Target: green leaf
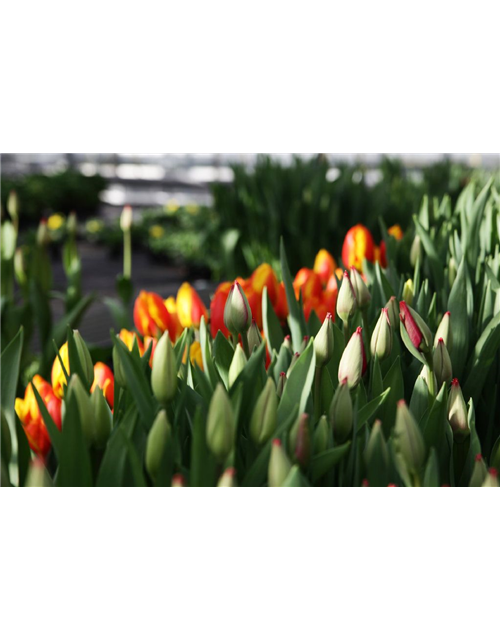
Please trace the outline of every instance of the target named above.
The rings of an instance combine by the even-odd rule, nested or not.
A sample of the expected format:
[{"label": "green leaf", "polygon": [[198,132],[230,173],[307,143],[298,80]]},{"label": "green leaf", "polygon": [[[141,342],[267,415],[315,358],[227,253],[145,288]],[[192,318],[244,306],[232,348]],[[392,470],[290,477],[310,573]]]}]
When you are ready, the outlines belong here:
[{"label": "green leaf", "polygon": [[467,282],[468,276],[465,258],[463,258],[450,294],[448,302],[448,309],[451,314],[451,326],[453,338],[453,348],[450,354],[454,376],[460,379],[462,375],[466,361],[469,345],[469,321],[466,301],[468,293],[467,291],[468,287]]},{"label": "green leaf", "polygon": [[312,476],[313,482],[317,482],[320,479],[345,457],[351,447],[351,443],[350,441],[342,445],[335,447],[313,457],[312,462]]},{"label": "green leaf", "polygon": [[57,486],[66,487],[88,487],[93,485],[92,478],[92,472],[89,452],[82,432],[81,421],[76,396],[71,393],[65,404],[65,413],[63,422],[62,439],[60,450],[58,473],[57,474]]},{"label": "green leaf", "polygon": [[36,400],[44,422],[47,428],[48,434],[49,434],[52,446],[57,457],[59,458],[61,451],[62,435],[49,413],[45,404],[34,384],[33,383],[32,387]]},{"label": "green leaf", "polygon": [[[483,332],[475,347],[474,351],[467,367],[469,373],[464,386],[464,393],[465,397],[471,397],[477,400],[482,390],[500,345],[500,311],[489,323]],[[453,346],[453,354],[455,351],[455,343]]]},{"label": "green leaf", "polygon": [[279,320],[269,299],[267,287],[264,287],[262,298],[262,315],[264,332],[268,345],[271,354],[274,349],[278,353],[284,338],[283,331]]},{"label": "green leaf", "polygon": [[217,370],[225,385],[228,389],[228,374],[234,354],[234,349],[221,331],[218,331],[217,335],[213,343],[213,357]]},{"label": "green leaf", "polygon": [[214,486],[216,474],[216,462],[208,449],[206,441],[206,433],[205,416],[201,409],[197,407],[192,426],[193,437],[191,443],[191,458],[190,481],[190,486],[195,487],[207,487]]},{"label": "green leaf", "polygon": [[399,400],[404,399],[404,385],[401,367],[401,362],[400,357],[397,357],[384,379],[384,389],[390,389],[390,392],[379,413],[379,417],[382,422],[382,426],[385,438],[388,438],[395,422],[397,403]]},{"label": "green leaf", "polygon": [[139,487],[146,487],[147,485],[144,475],[142,464],[137,454],[137,452],[130,440],[125,434],[123,430],[118,429],[117,432],[125,447],[130,465],[134,482],[134,486]]},{"label": "green leaf", "polygon": [[17,442],[17,456],[18,478],[18,486],[20,487],[24,486],[31,459],[31,452],[25,432],[18,418],[15,419],[15,431]]},{"label": "green leaf", "polygon": [[389,387],[384,391],[377,397],[372,400],[366,404],[359,410],[357,419],[359,427],[368,422],[384,402],[388,396],[392,388]]},{"label": "green leaf", "polygon": [[431,449],[427,464],[425,469],[423,487],[439,487],[439,471],[438,458],[435,449]]},{"label": "green leaf", "polygon": [[283,238],[281,238],[280,249],[282,277],[285,288],[289,312],[288,323],[290,327],[293,346],[295,352],[299,351],[303,338],[306,334],[306,324],[303,312],[295,296],[295,292],[293,287],[293,283],[288,264]]},{"label": "green leaf", "polygon": [[416,216],[413,217],[417,232],[420,237],[430,265],[436,289],[441,290],[444,284],[444,272],[442,262],[439,258],[435,245],[426,229],[421,225]]},{"label": "green leaf", "polygon": [[15,401],[18,382],[21,357],[23,346],[23,341],[24,331],[21,326],[17,334],[4,350],[1,355],[1,408],[11,431],[11,436],[15,431]]},{"label": "green leaf", "polygon": [[297,403],[299,403],[299,414],[304,412],[311,390],[314,379],[316,359],[314,349],[314,341],[312,338],[305,350],[298,359],[293,367],[286,383],[281,401],[278,408],[278,423],[282,422]]},{"label": "green leaf", "polygon": [[52,336],[59,348],[62,345],[68,325],[74,329],[77,327],[79,321],[85,312],[95,299],[95,294],[90,294],[85,296],[73,307],[71,311],[64,316],[55,326],[52,333]]},{"label": "green leaf", "polygon": [[[126,468],[128,457],[128,451],[125,442],[126,438],[132,440],[137,424],[138,417],[136,405],[131,404],[125,415],[118,426],[113,431],[107,443],[103,458],[99,470],[96,485],[100,487],[119,487],[125,485],[126,472]],[[119,433],[122,430],[125,440]]]},{"label": "green leaf", "polygon": [[212,357],[212,356],[208,331],[204,317],[201,318],[199,331],[200,337],[200,342],[204,372],[211,386],[213,391],[217,385],[221,381],[217,373]]}]

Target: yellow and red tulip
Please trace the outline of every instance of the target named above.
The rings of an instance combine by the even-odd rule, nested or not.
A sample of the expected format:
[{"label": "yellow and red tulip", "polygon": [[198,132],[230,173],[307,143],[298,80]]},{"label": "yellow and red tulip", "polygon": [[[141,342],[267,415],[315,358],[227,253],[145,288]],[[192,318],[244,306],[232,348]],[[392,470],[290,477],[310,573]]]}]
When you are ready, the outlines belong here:
[{"label": "yellow and red tulip", "polygon": [[201,299],[193,287],[188,283],[183,283],[178,291],[176,301],[176,309],[179,321],[183,328],[188,328],[192,326],[196,328],[200,327],[201,318],[205,318],[205,321],[208,321],[208,315],[207,310]]},{"label": "yellow and red tulip", "polygon": [[354,267],[361,272],[364,258],[370,262],[374,262],[375,252],[374,254],[375,247],[372,235],[368,229],[364,226],[359,224],[351,228],[346,235],[343,246],[342,253],[342,259],[344,264],[347,269]]},{"label": "yellow and red tulip", "polygon": [[102,391],[104,396],[110,407],[113,408],[114,398],[114,376],[112,370],[105,364],[101,362],[97,362],[94,366],[94,381],[91,388],[91,394],[98,386]]},{"label": "yellow and red tulip", "polygon": [[224,311],[227,299],[231,289],[232,284],[229,282],[224,282],[218,286],[211,301],[210,310],[210,324],[212,337],[215,338],[218,332],[221,331],[225,337],[229,337],[229,331],[224,323]]},{"label": "yellow and red tulip", "polygon": [[275,272],[269,264],[264,263],[255,270],[250,279],[251,286],[254,292],[261,297],[264,287],[267,287],[269,298],[273,306],[277,304],[279,292],[279,284]]},{"label": "yellow and red tulip", "polygon": [[165,305],[164,301],[159,295],[152,292],[141,291],[135,302],[134,309],[134,322],[139,332],[144,336],[158,337],[168,330],[171,335],[175,335],[176,325]]},{"label": "yellow and red tulip", "polygon": [[331,254],[325,249],[321,249],[316,256],[313,269],[319,276],[323,285],[326,286],[330,279],[334,274],[337,267],[335,260]]},{"label": "yellow and red tulip", "polygon": [[[56,356],[53,363],[51,374],[52,387],[57,397],[62,398],[64,391],[64,387],[67,384],[66,379],[59,357]],[[62,361],[67,374],[70,375],[69,360],[68,344],[66,341],[59,350],[59,356]]]}]

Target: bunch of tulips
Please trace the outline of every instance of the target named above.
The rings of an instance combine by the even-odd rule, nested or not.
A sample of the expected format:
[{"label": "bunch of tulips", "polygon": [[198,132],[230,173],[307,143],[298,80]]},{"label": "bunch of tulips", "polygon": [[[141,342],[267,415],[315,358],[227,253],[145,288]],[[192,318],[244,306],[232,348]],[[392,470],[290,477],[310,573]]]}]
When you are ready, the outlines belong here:
[{"label": "bunch of tulips", "polygon": [[38,486],[297,486],[497,486],[500,463],[500,426],[498,401],[500,329],[500,198],[490,183],[478,196],[469,186],[452,212],[449,201],[424,203],[412,229],[383,228],[384,242],[377,248],[369,231],[358,224],[345,236],[341,269],[327,250],[320,250],[312,268],[303,268],[292,278],[283,244],[281,248],[281,278],[265,263],[248,278],[219,284],[208,309],[191,285],[183,283],[176,296],[164,300],[153,292],[142,291],[135,301],[133,315],[136,332],[123,329],[113,337],[112,363],[94,362],[80,333],[68,328],[67,341],[55,352],[50,383],[37,374],[26,388],[24,398],[14,399],[23,339],[22,328],[2,354],[2,371],[8,371],[8,379],[2,375],[2,484]]}]

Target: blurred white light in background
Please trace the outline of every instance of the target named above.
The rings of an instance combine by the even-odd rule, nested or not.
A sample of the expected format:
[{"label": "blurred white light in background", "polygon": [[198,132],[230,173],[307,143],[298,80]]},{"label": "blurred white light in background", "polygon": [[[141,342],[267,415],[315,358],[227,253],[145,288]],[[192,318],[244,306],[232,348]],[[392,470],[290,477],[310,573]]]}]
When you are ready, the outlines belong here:
[{"label": "blurred white light in background", "polygon": [[159,165],[155,164],[124,164],[117,165],[116,174],[118,178],[126,180],[126,179],[153,180],[162,180],[165,176],[165,169]]},{"label": "blurred white light in background", "polygon": [[333,168],[328,169],[326,176],[327,181],[332,182],[334,182],[339,178],[340,174],[340,170],[335,167],[331,167]]}]

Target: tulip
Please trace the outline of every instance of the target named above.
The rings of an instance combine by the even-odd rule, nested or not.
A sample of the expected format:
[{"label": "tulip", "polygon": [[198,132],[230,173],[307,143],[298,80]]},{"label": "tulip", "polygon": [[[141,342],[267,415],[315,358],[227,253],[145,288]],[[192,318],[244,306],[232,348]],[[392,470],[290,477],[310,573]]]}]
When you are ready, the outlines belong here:
[{"label": "tulip", "polygon": [[353,424],[353,407],[347,379],[344,379],[338,386],[331,403],[329,414],[330,423],[332,427],[336,442],[341,444],[347,441],[351,433]]},{"label": "tulip", "polygon": [[389,461],[389,451],[384,437],[380,420],[377,420],[373,426],[366,447],[364,454],[365,461],[368,468],[370,467],[370,463],[372,459],[376,459],[378,464],[382,463],[383,467],[387,468]]},{"label": "tulip", "polygon": [[279,284],[275,272],[269,264],[263,263],[252,274],[250,281],[251,286],[254,292],[261,298],[263,293],[264,287],[267,287],[268,297],[274,308],[278,300],[279,292]]},{"label": "tulip", "polygon": [[292,466],[282,447],[281,441],[278,438],[273,441],[268,469],[268,481],[269,487],[281,487],[291,470]]},{"label": "tulip", "polygon": [[432,335],[427,325],[415,310],[410,308],[405,301],[400,302],[400,310],[401,332],[406,331],[407,334],[414,348],[422,354],[429,354],[432,343]]},{"label": "tulip", "polygon": [[437,330],[435,337],[434,345],[435,347],[438,345],[439,339],[443,339],[446,346],[448,352],[451,352],[453,341],[453,337],[451,327],[451,314],[448,310],[444,315]]},{"label": "tulip", "polygon": [[111,408],[113,408],[114,398],[114,378],[113,373],[107,365],[101,362],[97,362],[94,366],[94,380],[91,389],[91,393],[93,393],[95,389],[99,388]]},{"label": "tulip", "polygon": [[258,328],[257,324],[254,319],[247,333],[248,343],[250,354],[262,344],[262,336]]},{"label": "tulip", "polygon": [[278,296],[276,305],[274,308],[276,314],[279,320],[283,323],[285,322],[287,318],[289,313],[285,287],[283,282],[281,282],[278,289]]},{"label": "tulip", "polygon": [[210,310],[210,320],[211,334],[214,339],[217,335],[218,331],[221,331],[227,338],[229,335],[229,331],[224,322],[224,315],[225,307],[232,285],[228,282],[224,282],[217,288],[211,301]]},{"label": "tulip", "polygon": [[388,308],[383,308],[374,330],[371,340],[370,347],[371,353],[373,357],[377,356],[381,360],[387,358],[390,354],[392,350],[393,337]]},{"label": "tulip", "polygon": [[299,465],[294,465],[285,479],[281,486],[284,487],[301,487],[302,485],[300,469]]},{"label": "tulip", "polygon": [[236,476],[236,470],[232,467],[225,470],[223,474],[220,478],[217,486],[219,487],[226,488],[237,487]]},{"label": "tulip", "polygon": [[404,462],[408,472],[414,476],[418,475],[425,461],[425,444],[418,425],[409,410],[404,400],[400,400],[397,407],[396,420],[393,436],[394,446],[396,451],[401,457]]},{"label": "tulip", "polygon": [[9,193],[6,204],[7,206],[7,210],[12,220],[17,221],[19,217],[19,199],[16,191],[12,189]]},{"label": "tulip", "polygon": [[498,472],[495,468],[491,468],[490,467],[489,472],[484,481],[482,485],[482,487],[493,488],[499,488]]},{"label": "tulip", "polygon": [[25,487],[34,488],[50,487],[53,485],[44,463],[40,457],[35,457],[30,463],[25,482]]},{"label": "tulip", "polygon": [[[190,361],[192,365],[197,365],[203,372],[203,359],[201,349],[201,345],[198,341],[194,341],[190,346],[189,353]],[[187,347],[186,347],[183,354],[182,363],[186,365],[187,359]]]},{"label": "tulip", "polygon": [[469,483],[469,487],[481,487],[486,479],[488,475],[488,470],[483,458],[481,454],[478,454],[475,459],[474,469]]},{"label": "tulip", "polygon": [[400,322],[399,313],[399,306],[396,297],[392,296],[388,302],[385,307],[388,311],[389,315],[390,324],[395,332],[399,327]]},{"label": "tulip", "polygon": [[19,285],[23,290],[27,291],[25,288],[28,281],[26,269],[26,266],[23,249],[19,247],[15,250],[14,259],[14,271],[17,281]]},{"label": "tulip", "polygon": [[175,474],[172,479],[172,487],[180,488],[181,487],[186,487],[186,481],[183,475],[181,474]]},{"label": "tulip", "polygon": [[316,366],[321,367],[325,366],[330,361],[333,356],[334,350],[334,339],[333,318],[331,313],[328,313],[324,322],[314,341],[314,348],[316,356]]},{"label": "tulip", "polygon": [[303,413],[296,421],[290,432],[288,446],[289,450],[289,454],[293,461],[299,464],[302,468],[306,468],[309,462],[311,451],[310,439],[309,418],[308,414]]},{"label": "tulip", "polygon": [[60,398],[62,398],[64,394],[64,388],[67,383],[65,374],[62,366],[61,365],[61,360],[69,377],[70,374],[68,344],[66,341],[59,350],[59,357],[54,358],[51,374],[51,380],[54,393]]},{"label": "tulip", "polygon": [[372,297],[363,279],[355,267],[352,267],[351,270],[350,278],[355,295],[358,308],[363,310],[369,307]]},{"label": "tulip", "polygon": [[346,235],[343,246],[342,253],[342,259],[344,266],[348,269],[355,267],[358,271],[362,272],[363,260],[365,259],[370,262],[374,262],[374,242],[370,231],[364,226],[359,224],[351,228]]},{"label": "tulip", "polygon": [[136,333],[123,329],[119,332],[118,336],[127,347],[129,351],[134,351],[134,346],[136,344],[140,354],[144,353],[144,347],[142,342]]},{"label": "tulip", "polygon": [[239,343],[236,347],[231,363],[228,374],[228,379],[229,387],[232,387],[238,377],[245,367],[248,361],[242,348]]},{"label": "tulip", "polygon": [[145,336],[157,337],[167,331],[175,337],[176,325],[166,307],[163,299],[158,295],[151,292],[141,291],[135,302],[133,315],[135,325],[140,333]]},{"label": "tulip", "polygon": [[315,273],[319,275],[320,278],[323,285],[327,285],[330,279],[334,274],[337,267],[335,260],[331,254],[325,249],[321,249],[316,256],[313,269]]},{"label": "tulip", "polygon": [[97,442],[96,424],[93,407],[88,393],[78,375],[73,374],[70,380],[68,391],[68,398],[75,397],[80,419],[81,428],[87,444],[93,444]]},{"label": "tulip", "polygon": [[202,317],[208,322],[208,315],[207,310],[201,299],[192,286],[188,283],[183,283],[179,289],[177,294],[176,305],[177,314],[180,322],[183,328],[194,326],[195,328],[199,328]]},{"label": "tulip", "polygon": [[145,355],[148,351],[151,344],[151,349],[149,359],[149,365],[152,369],[152,365],[154,357],[155,350],[158,343],[158,340],[149,336],[145,336],[144,341],[144,345],[142,349],[140,349],[141,357]]},{"label": "tulip", "polygon": [[[117,337],[125,344],[129,351],[139,350],[140,355],[145,350],[142,343],[135,333],[122,329]],[[125,387],[127,384],[126,378],[117,348],[114,346],[112,354],[114,375],[116,383],[121,387]]]},{"label": "tulip", "polygon": [[35,375],[33,379],[26,388],[24,398],[16,398],[15,403],[15,411],[24,429],[30,448],[38,455],[45,458],[49,451],[51,446],[50,438],[48,434],[46,426],[41,414],[33,389],[33,385],[40,395],[49,413],[57,427],[60,431],[62,426],[61,411],[61,400],[54,392],[50,384],[39,375]]},{"label": "tulip", "polygon": [[123,209],[120,218],[120,226],[122,231],[125,232],[129,231],[131,228],[133,220],[133,211],[131,207],[127,205]]},{"label": "tulip", "polygon": [[173,328],[169,333],[172,341],[175,342],[182,335],[184,328],[179,319],[177,311],[177,304],[175,296],[170,296],[164,300],[164,304],[167,310],[170,315],[171,324]]},{"label": "tulip", "polygon": [[161,410],[156,417],[147,438],[145,457],[145,464],[148,474],[155,484],[159,484],[161,470],[162,466],[166,464],[166,458],[172,439],[172,429],[165,410]]},{"label": "tulip", "polygon": [[328,444],[329,428],[327,417],[324,415],[321,417],[315,432],[313,440],[313,448],[315,455],[319,454],[323,452],[328,448]]},{"label": "tulip", "polygon": [[156,347],[153,362],[151,378],[151,384],[154,396],[163,406],[167,406],[175,397],[177,390],[177,366],[175,353],[167,331],[160,339]]},{"label": "tulip", "polygon": [[455,378],[452,382],[452,384],[448,400],[448,419],[454,435],[454,440],[458,443],[463,443],[470,434],[470,430],[468,422],[468,414],[466,404],[458,380]]},{"label": "tulip", "polygon": [[285,372],[281,372],[279,378],[277,388],[277,395],[280,399],[282,397],[287,380],[287,376]]},{"label": "tulip", "polygon": [[224,323],[231,333],[235,336],[242,334],[246,334],[252,322],[252,315],[249,302],[239,282],[235,282],[232,286],[228,297],[226,303],[224,311]]},{"label": "tulip", "polygon": [[219,383],[216,388],[210,403],[207,419],[207,443],[208,447],[212,453],[219,461],[223,461],[233,449],[236,433],[236,424],[231,402],[223,385]]},{"label": "tulip", "polygon": [[359,383],[366,372],[367,364],[362,335],[362,328],[358,327],[356,331],[352,336],[344,351],[339,364],[338,375],[339,383],[343,383],[346,379],[349,389],[355,388]]},{"label": "tulip", "polygon": [[97,448],[102,448],[106,443],[112,430],[113,422],[112,414],[109,406],[105,399],[104,395],[99,387],[95,387],[90,398],[94,415],[94,442]]},{"label": "tulip", "polygon": [[[278,398],[275,385],[273,379],[268,377],[266,384],[257,401],[253,410],[250,422],[249,432],[252,439],[256,445],[261,446],[265,444],[271,437],[277,425],[277,418]],[[286,377],[285,374],[281,374]]]},{"label": "tulip", "polygon": [[392,226],[388,229],[388,235],[392,236],[393,237],[397,240],[402,240],[404,233],[400,225],[397,224]]},{"label": "tulip", "polygon": [[317,298],[321,296],[323,290],[322,283],[320,276],[311,269],[303,268],[296,275],[293,285],[296,297],[299,298],[300,293],[302,293],[302,298],[304,301],[310,298]]},{"label": "tulip", "polygon": [[439,388],[444,382],[448,382],[452,377],[452,366],[449,354],[445,344],[443,338],[439,338],[438,344],[434,351],[433,360],[433,367]]},{"label": "tulip", "polygon": [[420,236],[416,235],[412,244],[410,251],[410,262],[412,267],[415,267],[418,261],[422,262],[423,254]]},{"label": "tulip", "polygon": [[412,305],[414,297],[414,287],[413,280],[410,279],[405,282],[403,289],[403,294],[402,294],[404,302],[408,305]]},{"label": "tulip", "polygon": [[345,325],[348,325],[349,319],[353,316],[357,309],[357,302],[355,292],[348,272],[345,270],[342,283],[337,300],[337,314],[343,321]]}]

